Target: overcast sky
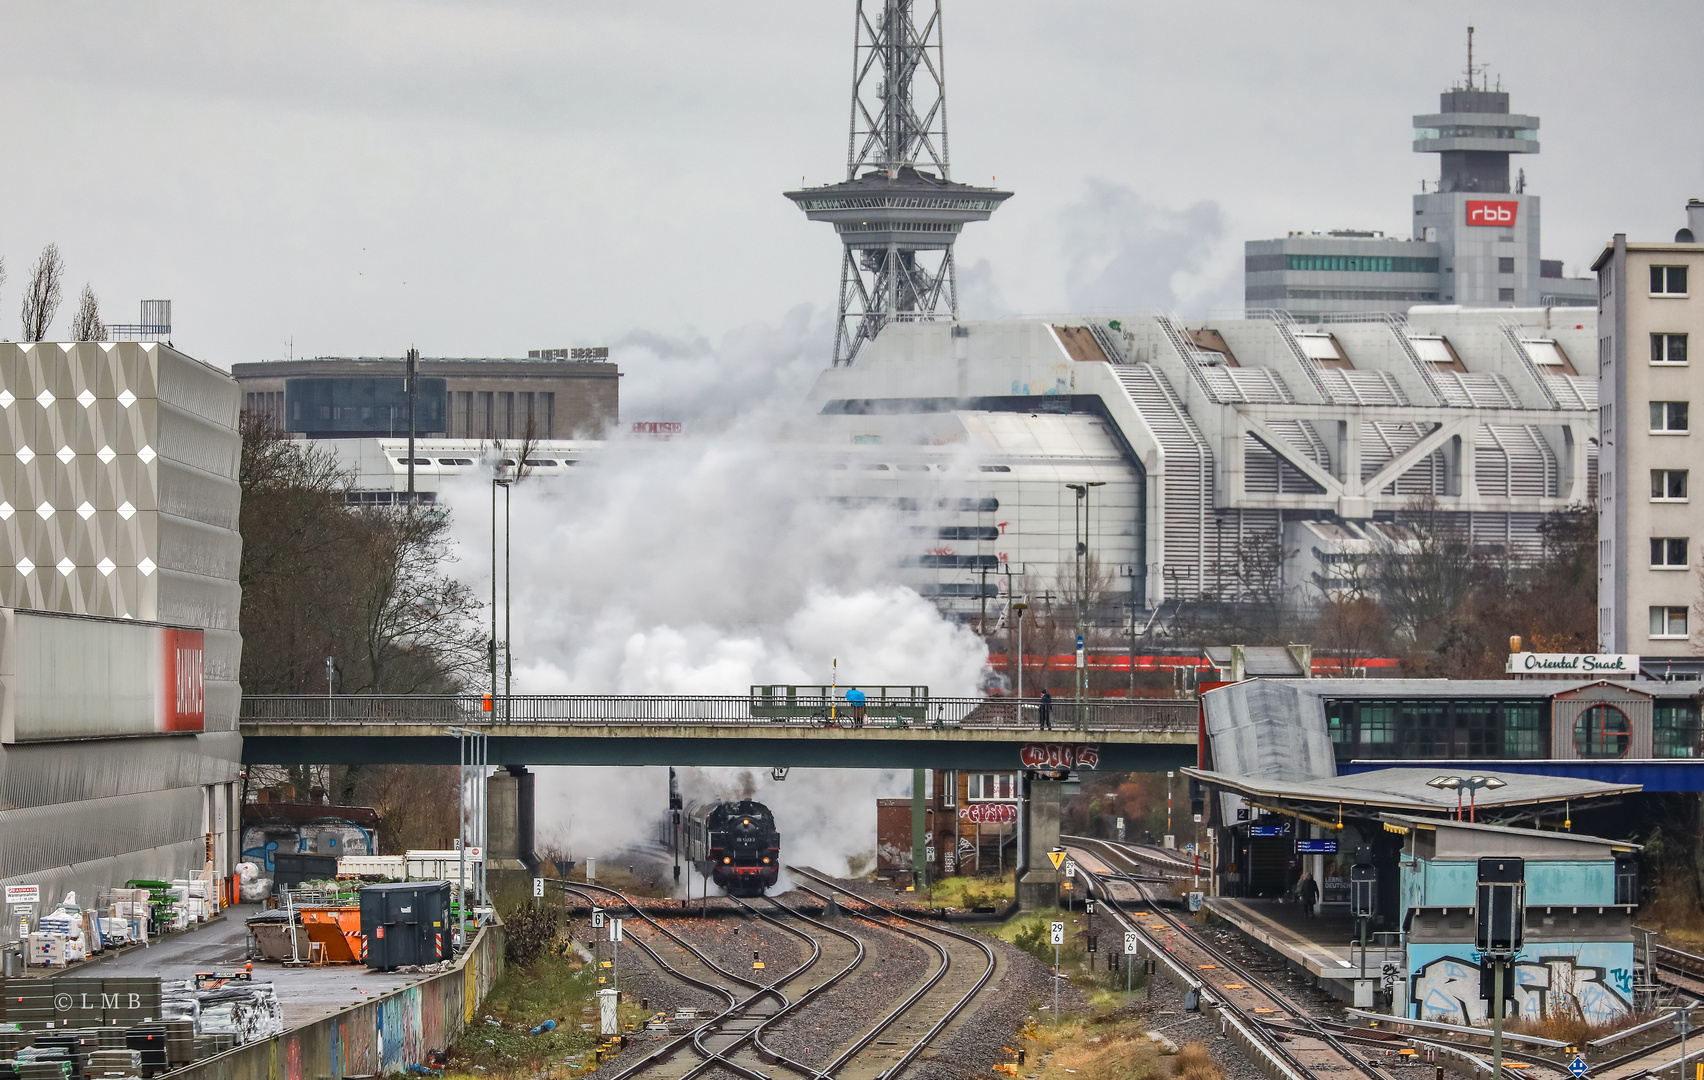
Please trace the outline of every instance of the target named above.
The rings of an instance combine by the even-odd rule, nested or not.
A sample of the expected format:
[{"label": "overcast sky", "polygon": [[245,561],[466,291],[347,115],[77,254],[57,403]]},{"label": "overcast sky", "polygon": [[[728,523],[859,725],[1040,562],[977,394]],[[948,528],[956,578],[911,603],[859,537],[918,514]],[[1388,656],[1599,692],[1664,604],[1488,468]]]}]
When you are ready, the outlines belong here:
[{"label": "overcast sky", "polygon": [[[707,338],[819,316],[836,295],[838,247],[829,226],[807,223],[779,191],[844,176],[853,0],[501,3],[2,2],[0,87],[0,249],[10,276],[0,291],[0,336],[16,336],[21,279],[44,242],[60,244],[72,285],[55,330],[63,334],[84,280],[96,287],[109,322],[135,322],[138,299],[173,299],[176,345],[216,365],[295,355],[397,353],[413,342],[429,355],[511,355],[542,346]],[[1297,229],[1372,228],[1406,236],[1411,198],[1437,162],[1411,152],[1411,115],[1436,110],[1438,93],[1461,76],[1465,25],[1476,24],[1478,52],[1521,111],[1541,115],[1543,152],[1520,163],[1543,201],[1544,255],[1581,269],[1612,232],[1668,240],[1690,195],[1704,196],[1704,3],[1683,2],[1137,3],[1102,0],[945,0],[953,177],[1017,192],[990,223],[968,227],[958,249],[969,314],[1037,313],[1106,306],[1203,312],[1240,306],[1241,242]]]}]

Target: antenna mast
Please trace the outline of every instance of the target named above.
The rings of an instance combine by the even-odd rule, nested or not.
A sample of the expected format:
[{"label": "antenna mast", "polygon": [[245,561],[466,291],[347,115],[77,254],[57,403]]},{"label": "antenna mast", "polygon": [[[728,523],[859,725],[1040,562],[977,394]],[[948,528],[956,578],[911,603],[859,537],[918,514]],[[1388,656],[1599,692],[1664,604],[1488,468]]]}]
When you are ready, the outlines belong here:
[{"label": "antenna mast", "polygon": [[954,183],[950,177],[946,113],[941,0],[856,0],[853,79],[846,179],[838,184],[783,193],[812,219],[832,222],[844,245],[834,364],[851,364],[865,341],[872,340],[889,321],[930,321],[958,317],[953,245],[965,222],[984,220],[1012,193]]}]

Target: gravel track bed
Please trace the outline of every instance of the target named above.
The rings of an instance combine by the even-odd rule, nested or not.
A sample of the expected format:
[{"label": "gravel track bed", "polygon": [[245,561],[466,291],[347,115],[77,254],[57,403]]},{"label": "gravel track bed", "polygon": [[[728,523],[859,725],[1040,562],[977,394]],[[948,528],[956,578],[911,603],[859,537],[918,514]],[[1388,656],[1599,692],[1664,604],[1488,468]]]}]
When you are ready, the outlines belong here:
[{"label": "gravel track bed", "polygon": [[[924,947],[897,932],[842,914],[822,920],[857,936],[866,946],[864,962],[842,982],[766,1032],[765,1044],[803,1063],[820,1066],[836,1055],[851,1039],[865,1032],[905,998],[927,974],[931,956]],[[802,928],[818,935],[825,932],[801,924]],[[841,953],[850,953],[850,945],[845,945]],[[824,970],[824,979],[835,969]]]},{"label": "gravel track bed", "polygon": [[[968,1077],[986,1080],[994,1063],[1011,1060],[1002,1048],[1017,1045],[1017,1034],[1028,1018],[1050,1015],[1053,982],[1051,970],[1023,951],[989,936],[984,938],[997,952],[1000,968],[976,1001],[932,1047],[924,1052],[906,1074],[906,1080],[957,1080]],[[1061,1010],[1083,1008],[1088,1001],[1079,988],[1062,984],[1060,996]],[[964,963],[965,948],[955,949],[955,963]]]}]

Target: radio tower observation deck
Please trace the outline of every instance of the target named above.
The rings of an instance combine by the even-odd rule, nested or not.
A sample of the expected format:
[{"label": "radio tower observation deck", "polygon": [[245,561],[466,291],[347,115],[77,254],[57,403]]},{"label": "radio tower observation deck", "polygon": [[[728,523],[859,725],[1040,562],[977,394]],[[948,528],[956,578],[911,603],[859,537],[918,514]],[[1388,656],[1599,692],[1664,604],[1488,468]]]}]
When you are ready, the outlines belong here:
[{"label": "radio tower observation deck", "polygon": [[987,219],[1012,193],[953,182],[950,178],[940,0],[857,0],[852,103],[846,179],[841,183],[783,193],[814,221],[832,222],[844,248],[833,362],[848,365],[888,321],[925,321],[958,317],[953,245],[965,223]]}]

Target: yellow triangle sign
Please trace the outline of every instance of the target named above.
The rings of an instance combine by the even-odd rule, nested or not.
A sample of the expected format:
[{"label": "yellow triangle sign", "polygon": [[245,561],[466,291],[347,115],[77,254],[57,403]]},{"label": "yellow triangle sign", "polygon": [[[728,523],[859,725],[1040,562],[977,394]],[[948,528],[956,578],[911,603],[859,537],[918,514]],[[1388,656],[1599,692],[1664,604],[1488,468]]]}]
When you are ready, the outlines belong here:
[{"label": "yellow triangle sign", "polygon": [[1052,864],[1056,870],[1060,868],[1065,858],[1066,852],[1062,851],[1050,851],[1047,853]]}]

